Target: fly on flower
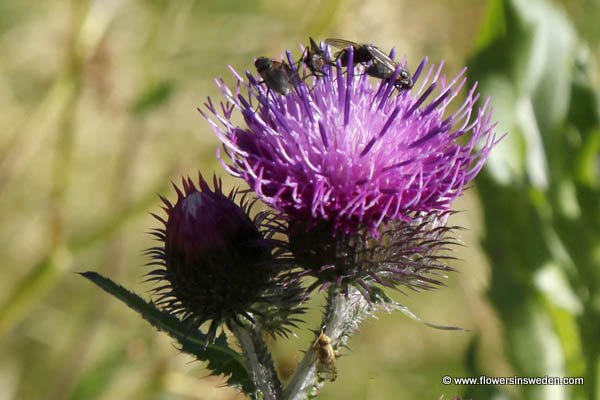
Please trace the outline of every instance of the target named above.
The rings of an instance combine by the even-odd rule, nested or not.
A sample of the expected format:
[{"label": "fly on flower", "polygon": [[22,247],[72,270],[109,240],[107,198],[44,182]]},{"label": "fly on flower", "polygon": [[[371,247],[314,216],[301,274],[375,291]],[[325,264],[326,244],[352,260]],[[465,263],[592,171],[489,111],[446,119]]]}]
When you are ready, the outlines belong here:
[{"label": "fly on flower", "polygon": [[[324,40],[327,44],[342,49],[340,52],[336,53],[336,59],[340,59],[342,66],[348,65],[348,50],[351,45],[354,49],[354,54],[353,58],[354,64],[360,63],[365,64],[370,63],[367,67],[366,71],[367,75],[375,78],[384,80],[393,79],[395,87],[400,90],[410,90],[413,86],[413,80],[408,70],[397,63],[376,46],[369,44],[359,44],[343,39],[335,39],[332,38]],[[400,71],[396,75],[396,70]]]},{"label": "fly on flower", "polygon": [[348,65],[349,46],[354,48],[353,59],[353,64],[366,64],[373,61],[374,57],[370,50],[375,46],[368,44],[359,44],[345,39],[329,38],[325,39],[325,43],[341,50],[334,55],[336,60],[340,60],[342,66],[345,67]]},{"label": "fly on flower", "polygon": [[326,52],[316,43],[312,37],[309,37],[310,44],[305,50],[305,55],[302,60],[309,69],[314,76],[321,76],[325,74],[325,66],[332,62],[328,60]]},{"label": "fly on flower", "polygon": [[282,95],[287,96],[292,90],[292,89],[300,84],[301,79],[295,70],[283,61],[276,61],[266,57],[258,57],[255,62],[255,66],[258,72],[269,89],[273,90]]}]

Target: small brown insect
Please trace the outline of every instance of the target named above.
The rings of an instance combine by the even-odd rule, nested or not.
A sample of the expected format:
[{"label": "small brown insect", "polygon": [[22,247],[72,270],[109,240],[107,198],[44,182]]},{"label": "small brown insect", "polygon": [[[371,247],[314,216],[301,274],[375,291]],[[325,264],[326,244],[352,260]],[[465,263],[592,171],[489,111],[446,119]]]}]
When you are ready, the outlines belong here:
[{"label": "small brown insect", "polygon": [[331,338],[325,334],[325,333],[323,328],[312,346],[317,352],[317,373],[320,378],[335,381],[337,378],[337,371],[335,363],[336,361],[337,353],[333,347]]}]

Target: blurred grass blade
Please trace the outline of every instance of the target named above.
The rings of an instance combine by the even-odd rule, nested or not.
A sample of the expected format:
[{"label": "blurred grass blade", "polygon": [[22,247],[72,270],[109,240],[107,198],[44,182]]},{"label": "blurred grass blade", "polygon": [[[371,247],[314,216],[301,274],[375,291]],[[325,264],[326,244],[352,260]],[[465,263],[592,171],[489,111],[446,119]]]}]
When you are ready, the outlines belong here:
[{"label": "blurred grass blade", "polygon": [[135,101],[131,108],[131,112],[137,116],[142,116],[167,103],[175,88],[174,87],[174,82],[165,80],[157,83],[150,84]]},{"label": "blurred grass blade", "polygon": [[[462,397],[464,399],[482,399],[505,400],[510,400],[509,396],[501,391],[499,386],[493,385],[474,384],[466,387]],[[479,363],[477,355],[481,344],[481,338],[479,334],[475,334],[472,338],[466,350],[466,360],[467,376],[478,377],[486,374],[486,368]]]},{"label": "blurred grass blade", "polygon": [[123,367],[127,360],[127,353],[123,347],[117,347],[102,355],[101,359],[85,372],[85,373],[69,396],[67,400],[91,400],[99,398],[108,389],[119,372]]},{"label": "blurred grass blade", "polygon": [[[13,286],[13,291],[3,302],[0,306],[0,335],[5,334],[21,321],[28,316],[32,309],[43,300],[47,293],[56,286],[64,275],[71,267],[74,254],[109,238],[113,235],[127,223],[154,204],[158,193],[162,192],[169,185],[161,183],[158,187],[152,189],[134,201],[121,211],[115,213],[113,217],[104,221],[93,230],[85,235],[77,235],[69,241],[68,246],[58,247],[31,268],[25,277],[17,284]],[[173,175],[178,166],[171,166],[166,172],[162,182],[169,182],[168,177]]]},{"label": "blurred grass blade", "polygon": [[218,337],[214,344],[208,343],[205,335],[198,330],[191,331],[175,317],[159,310],[152,302],[148,302],[136,294],[128,290],[109,279],[97,273],[89,271],[80,274],[104,290],[118,299],[137,312],[147,321],[157,329],[166,333],[178,341],[181,346],[181,350],[193,355],[199,360],[208,362],[207,367],[214,375],[224,375],[227,379],[227,383],[231,386],[238,387],[246,393],[253,393],[255,389],[250,379],[249,372],[242,357],[228,346],[225,333]]},{"label": "blurred grass blade", "polygon": [[33,267],[19,284],[15,285],[13,291],[0,307],[0,337],[9,331],[19,322],[28,315],[30,310],[51,290],[60,279],[71,264],[72,255],[66,248],[58,247],[49,255]]}]

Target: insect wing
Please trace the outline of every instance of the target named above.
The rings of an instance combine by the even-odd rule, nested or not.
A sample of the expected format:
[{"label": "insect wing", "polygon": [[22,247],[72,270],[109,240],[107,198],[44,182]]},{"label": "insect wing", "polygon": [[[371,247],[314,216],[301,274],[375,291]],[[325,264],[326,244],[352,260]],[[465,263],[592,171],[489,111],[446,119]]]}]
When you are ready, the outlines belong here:
[{"label": "insect wing", "polygon": [[380,63],[386,67],[393,73],[396,69],[398,64],[387,55],[380,49],[374,46],[370,45],[366,45],[368,51],[375,60]]},{"label": "insect wing", "polygon": [[378,62],[374,62],[376,63],[371,64],[366,70],[367,75],[380,79],[388,79],[392,76],[394,71],[389,69],[388,67]]},{"label": "insect wing", "polygon": [[282,63],[280,67],[285,75],[285,76],[287,80],[292,86],[297,87],[302,81],[302,80],[296,71],[290,66],[286,63]]},{"label": "insect wing", "polygon": [[329,38],[325,40],[325,44],[326,43],[341,50],[335,54],[336,61],[339,59],[344,67],[348,65],[348,59],[349,47],[354,47],[354,55],[353,59],[354,63],[364,63],[370,61],[372,57],[365,49],[364,45],[361,45],[351,41],[340,39]]},{"label": "insect wing", "polygon": [[334,365],[326,365],[319,363],[318,367],[317,368],[317,373],[319,377],[319,379],[323,380],[327,380],[332,382],[336,380],[338,375],[336,366]]},{"label": "insect wing", "polygon": [[[386,79],[391,77],[399,66],[399,64],[393,60],[377,47],[369,45],[366,46],[373,59],[378,62],[369,67],[368,74],[377,78]],[[400,74],[396,82],[397,87],[402,90],[406,90],[412,88],[413,82],[408,70],[401,66]],[[381,68],[382,66],[388,70],[387,72]]]},{"label": "insect wing", "polygon": [[354,42],[348,40],[335,38],[327,38],[329,39],[325,39],[325,43],[339,49],[345,49],[351,46],[355,48],[360,47],[360,45]]}]

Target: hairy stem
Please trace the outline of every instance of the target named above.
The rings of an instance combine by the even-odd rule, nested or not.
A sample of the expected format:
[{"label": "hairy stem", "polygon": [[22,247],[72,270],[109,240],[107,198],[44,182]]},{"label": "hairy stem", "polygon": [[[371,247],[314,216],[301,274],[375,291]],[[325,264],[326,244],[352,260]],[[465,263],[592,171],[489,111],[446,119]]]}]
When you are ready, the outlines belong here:
[{"label": "hairy stem", "polygon": [[231,328],[237,339],[241,347],[251,372],[252,380],[258,392],[252,397],[267,400],[278,400],[281,398],[282,386],[277,374],[271,355],[262,337],[260,332],[257,328],[248,326],[240,326],[232,324]]},{"label": "hairy stem", "polygon": [[[345,346],[350,336],[361,321],[368,315],[372,308],[358,292],[352,290],[346,295],[335,289],[331,289],[328,294],[327,304],[321,327],[326,335],[331,339],[334,347]],[[317,352],[312,342],[304,357],[285,388],[282,399],[287,400],[304,400],[311,395],[315,395],[325,382],[318,380],[317,365]]]}]

